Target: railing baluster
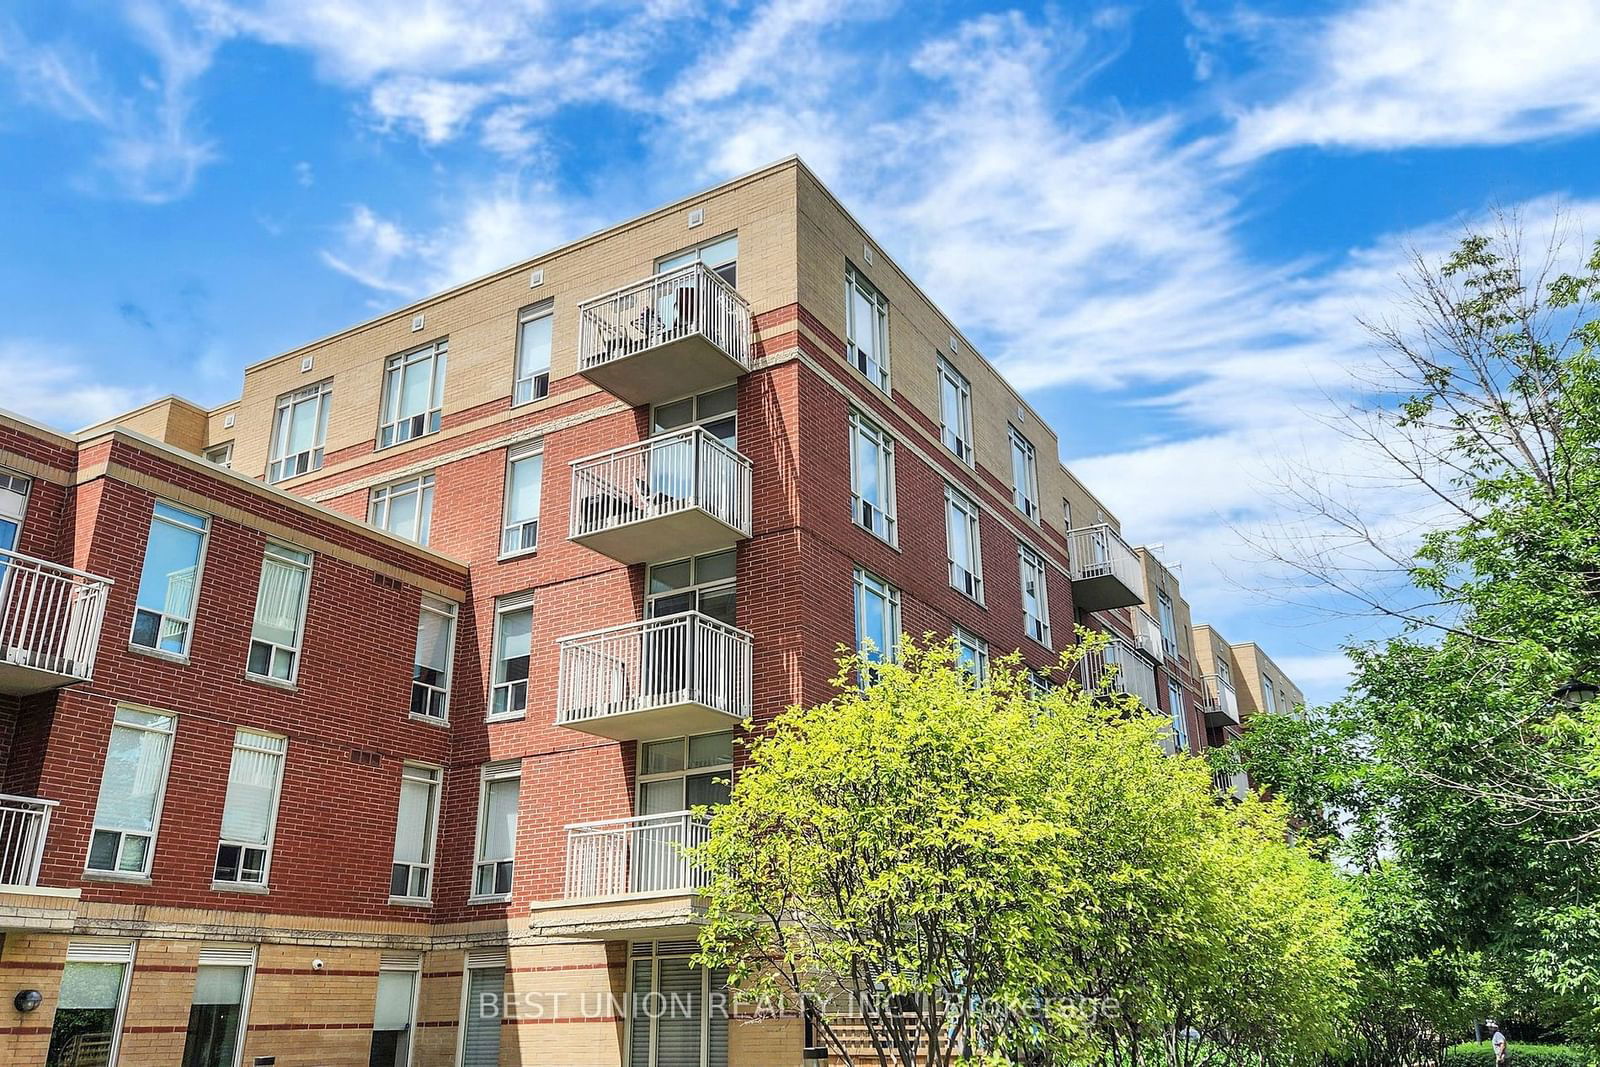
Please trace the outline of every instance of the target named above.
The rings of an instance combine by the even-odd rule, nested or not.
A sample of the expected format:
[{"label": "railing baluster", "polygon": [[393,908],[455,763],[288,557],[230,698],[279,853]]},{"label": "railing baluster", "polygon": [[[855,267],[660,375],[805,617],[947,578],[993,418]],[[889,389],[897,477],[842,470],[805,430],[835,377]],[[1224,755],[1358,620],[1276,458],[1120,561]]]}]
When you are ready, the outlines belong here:
[{"label": "railing baluster", "polygon": [[0,662],[17,664],[79,680],[90,680],[103,617],[105,594],[111,580],[21,554],[0,549]]}]

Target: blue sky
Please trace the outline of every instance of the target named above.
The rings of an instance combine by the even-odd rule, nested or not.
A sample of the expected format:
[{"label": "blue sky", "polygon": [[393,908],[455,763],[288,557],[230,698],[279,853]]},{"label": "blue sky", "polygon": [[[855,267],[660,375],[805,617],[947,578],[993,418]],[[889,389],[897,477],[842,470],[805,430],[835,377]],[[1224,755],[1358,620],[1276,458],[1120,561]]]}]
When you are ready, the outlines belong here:
[{"label": "blue sky", "polygon": [[1270,486],[1285,464],[1310,456],[1332,468],[1362,468],[1317,416],[1369,353],[1355,317],[1391,311],[1407,246],[1434,251],[1496,204],[1519,209],[1536,233],[1561,209],[1580,241],[1600,172],[1600,6],[1589,0],[1397,0],[1317,5],[1199,0],[1049,7],[880,0],[775,0],[725,3],[508,0],[13,0],[0,17],[0,289],[9,295],[0,334],[0,405],[70,428],[172,390],[209,405],[236,395],[243,364],[797,151],[1057,426],[1067,459],[1117,510],[1134,540],[1163,545],[1197,611],[1235,641],[1257,638],[1320,699],[1338,690],[1341,642],[1380,633],[1372,624],[1265,597],[1245,534],[1282,516]]}]

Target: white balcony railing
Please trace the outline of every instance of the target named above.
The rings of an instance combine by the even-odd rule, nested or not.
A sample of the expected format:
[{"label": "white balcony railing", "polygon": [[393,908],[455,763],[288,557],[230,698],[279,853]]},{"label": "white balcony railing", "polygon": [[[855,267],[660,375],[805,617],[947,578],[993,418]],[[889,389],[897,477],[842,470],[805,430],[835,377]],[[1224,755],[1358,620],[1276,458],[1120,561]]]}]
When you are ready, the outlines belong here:
[{"label": "white balcony railing", "polygon": [[1135,637],[1136,646],[1158,663],[1163,662],[1165,646],[1159,622],[1146,610],[1137,607],[1133,609]]},{"label": "white balcony railing", "polygon": [[1214,788],[1220,793],[1237,800],[1244,800],[1249,793],[1249,780],[1246,774],[1242,771],[1229,774],[1217,773],[1213,775]]},{"label": "white balcony railing", "polygon": [[9,887],[36,888],[52,811],[57,801],[0,794],[0,890]]},{"label": "white balcony railing", "polygon": [[1240,723],[1240,717],[1235,689],[1230,680],[1212,674],[1202,676],[1202,686],[1208,720],[1214,725],[1220,725],[1224,721],[1236,724]]},{"label": "white balcony railing", "polygon": [[634,523],[699,509],[747,538],[751,531],[751,464],[747,458],[700,427],[692,427],[573,461],[570,536],[575,539]]},{"label": "white balcony railing", "polygon": [[570,900],[633,895],[661,895],[691,892],[707,884],[706,872],[689,861],[685,850],[705,842],[709,833],[707,820],[688,811],[569,825],[564,896]]},{"label": "white balcony railing", "polygon": [[1159,709],[1155,672],[1151,664],[1136,653],[1131,645],[1115,636],[1104,649],[1086,653],[1080,662],[1083,683],[1086,689],[1097,691],[1107,686],[1107,675],[1115,671],[1109,683],[1110,690],[1137,697],[1151,712]]},{"label": "white balcony railing", "polygon": [[1115,577],[1131,590],[1142,589],[1142,570],[1137,556],[1124,539],[1108,523],[1068,530],[1069,554],[1073,580],[1085,580],[1103,577]]},{"label": "white balcony railing", "polygon": [[668,343],[700,334],[747,371],[751,360],[751,312],[745,300],[715,272],[698,262],[626,286],[580,304],[579,370],[586,371],[616,362]]},{"label": "white balcony railing", "polygon": [[0,662],[77,680],[91,680],[111,580],[18,553],[0,550]]},{"label": "white balcony railing", "polygon": [[702,705],[735,720],[749,717],[752,707],[752,639],[749,633],[693,611],[561,637],[557,702],[557,724],[571,726],[603,718],[689,704]]}]

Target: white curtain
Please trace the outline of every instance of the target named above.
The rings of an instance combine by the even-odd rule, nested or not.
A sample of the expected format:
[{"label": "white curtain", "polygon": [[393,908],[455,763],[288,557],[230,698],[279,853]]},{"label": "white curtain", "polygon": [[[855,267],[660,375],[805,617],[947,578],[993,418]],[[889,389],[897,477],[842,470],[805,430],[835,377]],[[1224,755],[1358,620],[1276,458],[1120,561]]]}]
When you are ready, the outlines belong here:
[{"label": "white curtain", "polygon": [[264,847],[269,837],[273,800],[281,772],[285,739],[240,731],[233,754],[222,822],[222,836],[225,840]]}]

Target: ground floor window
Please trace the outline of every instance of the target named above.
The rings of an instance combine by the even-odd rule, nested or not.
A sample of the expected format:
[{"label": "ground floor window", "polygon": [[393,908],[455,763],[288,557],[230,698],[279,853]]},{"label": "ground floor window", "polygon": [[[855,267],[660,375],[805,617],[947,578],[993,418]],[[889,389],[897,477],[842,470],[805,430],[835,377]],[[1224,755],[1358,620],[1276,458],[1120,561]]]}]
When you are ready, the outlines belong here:
[{"label": "ground floor window", "polygon": [[134,944],[130,942],[73,941],[69,943],[45,1067],[103,1067],[114,1062],[126,1000],[127,978],[134,956]]},{"label": "ground floor window", "polygon": [[467,953],[463,991],[464,1000],[459,1063],[463,1067],[499,1067],[505,994],[506,956],[504,952],[483,951]]},{"label": "ground floor window", "polygon": [[369,1057],[369,1067],[409,1067],[420,970],[420,957],[412,955],[385,955],[380,961],[372,1039]]},{"label": "ground floor window", "polygon": [[200,954],[182,1062],[182,1067],[233,1067],[237,1063],[254,964],[254,951],[248,948],[236,949],[205,949]]},{"label": "ground floor window", "polygon": [[689,961],[699,945],[695,941],[635,943],[631,960],[628,1050],[628,1067],[728,1067],[728,1018],[727,971],[692,967]]}]

